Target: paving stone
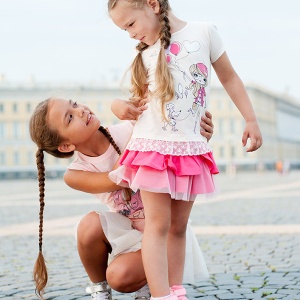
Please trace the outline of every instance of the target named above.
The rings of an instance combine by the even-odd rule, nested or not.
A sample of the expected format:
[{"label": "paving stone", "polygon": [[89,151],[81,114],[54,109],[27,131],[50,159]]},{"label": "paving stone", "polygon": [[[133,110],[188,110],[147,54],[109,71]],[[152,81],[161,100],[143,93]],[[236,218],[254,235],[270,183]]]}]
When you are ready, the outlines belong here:
[{"label": "paving stone", "polygon": [[[189,300],[201,299],[206,300],[235,299],[264,300],[269,298],[291,300],[300,299],[300,234],[260,234],[242,235],[238,234],[228,235],[219,234],[199,235],[198,237],[212,278],[190,285],[185,285]],[[254,173],[250,174],[248,180],[243,181],[249,174],[243,174],[239,177],[231,180],[224,175],[222,179],[223,188],[233,195],[245,188],[250,196],[245,198],[238,196],[232,197],[228,200],[194,205],[191,216],[194,226],[227,226],[258,225],[262,224],[273,225],[299,224],[300,206],[300,189],[296,186],[292,191],[289,186],[289,180],[293,180],[295,187],[300,177],[300,172],[294,177],[279,179],[271,174],[260,178],[259,183]],[[88,283],[88,278],[82,266],[77,253],[75,240],[73,234],[66,236],[44,236],[43,248],[46,259],[48,263],[49,281],[46,291],[47,300],[87,300],[91,297],[85,293],[85,288]],[[32,270],[37,255],[38,237],[27,234],[1,237],[0,258],[1,262],[0,281],[0,298],[5,300],[36,299],[32,277]],[[49,182],[47,198],[48,203],[54,203],[47,206],[45,213],[45,227],[48,219],[62,218],[81,215],[99,205],[96,201],[88,205],[83,195],[75,192],[66,197],[66,187],[63,183],[54,180]],[[0,196],[0,232],[4,227],[13,224],[25,224],[38,221],[38,205],[27,203],[25,197],[22,207],[13,203],[21,199],[7,201]],[[18,182],[18,193],[23,195],[36,193],[36,181],[27,181],[26,188],[22,191],[22,182]],[[259,188],[266,189],[270,186],[285,188],[267,196],[263,193],[252,193],[252,189]],[[133,300],[133,293],[129,294],[118,293],[113,291],[113,300]],[[1,191],[1,195],[6,192],[10,196],[14,191],[5,185]],[[55,191],[57,195],[50,198],[51,191]],[[24,207],[29,208],[28,213],[24,213]],[[293,192],[293,197],[289,196],[289,191]],[[241,182],[241,186],[237,185],[237,181]]]},{"label": "paving stone", "polygon": [[217,295],[218,298],[222,300],[230,300],[243,299],[243,296],[241,294],[227,293],[225,294],[223,294]]}]

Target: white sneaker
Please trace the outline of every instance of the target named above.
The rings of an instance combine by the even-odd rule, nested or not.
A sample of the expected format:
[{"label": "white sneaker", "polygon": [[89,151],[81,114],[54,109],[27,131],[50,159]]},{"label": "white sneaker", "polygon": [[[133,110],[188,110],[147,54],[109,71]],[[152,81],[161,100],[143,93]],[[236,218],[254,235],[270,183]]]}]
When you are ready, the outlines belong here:
[{"label": "white sneaker", "polygon": [[112,300],[111,289],[108,284],[107,281],[102,281],[104,282],[96,283],[97,284],[92,283],[90,287],[89,285],[86,289],[86,292],[91,294],[91,299],[94,300]]},{"label": "white sneaker", "polygon": [[147,283],[145,286],[144,286],[140,289],[135,292],[135,300],[150,300],[151,295],[150,292],[148,285]]}]

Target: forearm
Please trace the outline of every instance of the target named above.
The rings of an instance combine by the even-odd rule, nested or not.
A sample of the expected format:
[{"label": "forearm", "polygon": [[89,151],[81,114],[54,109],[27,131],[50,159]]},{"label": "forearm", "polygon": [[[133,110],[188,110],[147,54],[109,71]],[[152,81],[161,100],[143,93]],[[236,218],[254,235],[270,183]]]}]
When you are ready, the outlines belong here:
[{"label": "forearm", "polygon": [[117,185],[108,178],[108,172],[99,173],[87,171],[73,170],[67,170],[64,176],[64,180],[67,185],[73,189],[88,193],[95,194],[110,192],[121,189],[121,187]]},{"label": "forearm", "polygon": [[250,99],[248,95],[244,85],[238,75],[234,75],[232,79],[232,80],[223,83],[223,85],[228,94],[240,112],[244,118],[246,122],[256,121],[256,116]]}]

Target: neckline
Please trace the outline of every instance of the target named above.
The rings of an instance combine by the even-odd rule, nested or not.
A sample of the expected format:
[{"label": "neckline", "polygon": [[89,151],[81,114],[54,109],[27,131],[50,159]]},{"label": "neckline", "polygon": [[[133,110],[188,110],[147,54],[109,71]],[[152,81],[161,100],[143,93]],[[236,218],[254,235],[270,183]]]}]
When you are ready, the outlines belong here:
[{"label": "neckline", "polygon": [[174,35],[176,35],[180,33],[185,30],[188,26],[189,22],[185,22],[187,23],[180,29],[179,30],[172,33],[171,37]]}]

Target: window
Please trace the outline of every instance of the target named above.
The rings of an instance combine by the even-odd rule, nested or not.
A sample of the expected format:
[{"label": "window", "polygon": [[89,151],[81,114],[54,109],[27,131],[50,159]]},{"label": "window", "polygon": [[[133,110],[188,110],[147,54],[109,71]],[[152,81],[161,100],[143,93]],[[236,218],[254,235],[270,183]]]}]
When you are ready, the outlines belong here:
[{"label": "window", "polygon": [[20,138],[21,136],[21,126],[20,122],[13,122],[13,138]]},{"label": "window", "polygon": [[225,132],[224,131],[223,127],[224,127],[223,121],[224,120],[220,119],[218,121],[218,134],[221,135]]},{"label": "window", "polygon": [[28,165],[33,165],[35,161],[35,156],[33,152],[32,151],[28,151],[27,154],[27,161]]},{"label": "window", "polygon": [[230,131],[231,133],[235,133],[235,120],[234,119],[230,119]]},{"label": "window", "polygon": [[26,112],[30,113],[31,111],[31,103],[27,103],[26,106]]},{"label": "window", "polygon": [[20,164],[20,156],[19,152],[15,151],[13,155],[13,159],[14,163],[15,164],[17,165]]},{"label": "window", "polygon": [[235,146],[231,146],[230,149],[230,158],[235,158],[236,152],[236,150]]},{"label": "window", "polygon": [[219,149],[219,152],[220,158],[224,158],[224,148],[222,145]]},{"label": "window", "polygon": [[13,103],[13,112],[18,112],[18,107],[17,103]]},{"label": "window", "polygon": [[4,151],[1,151],[0,154],[0,165],[2,165],[2,166],[6,164],[6,155]]},{"label": "window", "polygon": [[0,122],[0,140],[2,141],[5,137],[5,123],[4,122]]}]

